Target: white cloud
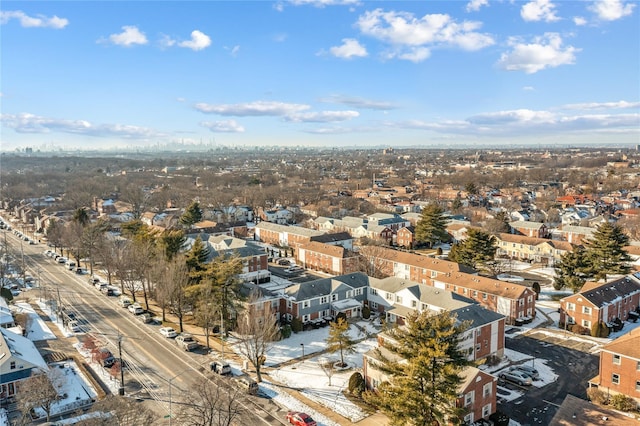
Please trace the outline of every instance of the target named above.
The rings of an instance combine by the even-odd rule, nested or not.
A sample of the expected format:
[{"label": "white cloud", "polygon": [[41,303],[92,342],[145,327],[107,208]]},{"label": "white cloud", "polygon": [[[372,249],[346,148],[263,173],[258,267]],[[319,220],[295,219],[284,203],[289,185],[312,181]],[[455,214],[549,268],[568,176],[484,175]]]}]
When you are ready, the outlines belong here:
[{"label": "white cloud", "polygon": [[597,15],[598,18],[605,21],[612,21],[617,20],[632,14],[636,4],[626,3],[622,0],[598,0],[589,6],[588,9]]},{"label": "white cloud", "polygon": [[227,50],[229,50],[231,56],[236,58],[240,50],[240,46],[238,45],[236,45],[230,48],[226,47],[224,48]]},{"label": "white cloud", "polygon": [[180,42],[179,41],[178,46],[188,48],[197,51],[207,48],[211,45],[211,41],[210,37],[198,30],[191,31],[191,39],[186,41]]},{"label": "white cloud", "polygon": [[589,103],[585,103],[569,104],[562,106],[563,109],[582,110],[614,109],[636,109],[640,108],[640,102],[616,101],[618,102],[607,102],[599,103],[595,102]]},{"label": "white cloud", "polygon": [[[108,41],[114,44],[129,47],[135,45],[144,45],[148,43],[148,41],[144,33],[139,30],[136,26],[123,26],[122,28],[123,32],[114,34],[112,34],[108,37]],[[105,41],[101,39],[100,42]]]},{"label": "white cloud", "polygon": [[309,5],[317,7],[334,6],[334,5],[341,6],[352,6],[360,4],[360,0],[289,0],[289,4],[290,3],[296,6],[300,6]]},{"label": "white cloud", "polygon": [[341,58],[350,59],[354,57],[364,57],[368,56],[366,48],[360,44],[356,39],[346,38],[342,40],[343,44],[340,46],[330,47],[330,53],[336,57]]},{"label": "white cloud", "polygon": [[521,9],[521,17],[526,21],[537,21],[554,22],[561,19],[555,15],[555,5],[549,0],[534,0],[523,5]]},{"label": "white cloud", "polygon": [[151,129],[137,126],[117,124],[107,124],[95,125],[85,120],[74,120],[56,119],[34,115],[29,113],[23,113],[19,114],[4,114],[0,115],[0,121],[3,125],[19,133],[42,133],[59,132],[99,137],[113,137],[115,136],[130,139],[144,139],[154,137],[162,136],[162,134]]},{"label": "white cloud", "polygon": [[583,26],[587,24],[587,20],[585,18],[578,16],[577,16],[573,18],[573,21],[576,26]]},{"label": "white cloud", "polygon": [[471,0],[466,6],[466,11],[469,12],[475,11],[479,11],[481,7],[486,6],[488,6],[488,0]]},{"label": "white cloud", "polygon": [[534,91],[535,89],[534,87],[530,86],[524,86],[523,89],[525,91]]},{"label": "white cloud", "polygon": [[364,34],[391,45],[391,52],[386,54],[387,58],[397,58],[410,60],[418,62],[429,57],[429,46],[442,47],[457,47],[465,50],[474,51],[494,44],[495,42],[492,36],[477,31],[483,25],[479,22],[473,21],[454,22],[450,16],[445,14],[430,14],[417,19],[413,14],[406,12],[386,12],[381,9],[365,12],[354,25]]},{"label": "white cloud", "polygon": [[285,121],[294,122],[318,122],[322,123],[333,122],[340,122],[350,120],[359,117],[360,114],[356,111],[325,111],[321,112],[316,112],[296,113],[285,116]]},{"label": "white cloud", "polygon": [[213,132],[228,133],[242,133],[246,130],[234,120],[226,120],[228,121],[206,122],[201,122],[200,125],[207,128]]},{"label": "white cloud", "polygon": [[582,50],[571,46],[563,47],[560,35],[556,33],[547,33],[543,36],[534,38],[533,42],[528,44],[520,42],[516,39],[509,40],[509,44],[512,49],[508,52],[502,54],[498,64],[502,68],[509,71],[523,71],[528,74],[532,74],[547,68],[551,68],[575,63],[575,53]]},{"label": "white cloud", "polygon": [[12,19],[17,19],[22,27],[29,28],[45,28],[62,29],[68,25],[69,21],[64,18],[59,18],[58,16],[48,17],[41,15],[37,15],[37,17],[32,17],[27,15],[21,11],[0,11],[0,24],[7,24]]},{"label": "white cloud", "polygon": [[310,109],[310,105],[298,104],[292,104],[279,102],[265,101],[258,101],[242,104],[223,104],[217,105],[202,103],[197,103],[194,108],[200,112],[207,113],[216,114],[224,116],[285,116],[301,112]]},{"label": "white cloud", "polygon": [[327,97],[319,99],[320,102],[327,103],[335,103],[347,105],[352,107],[364,109],[381,110],[389,110],[397,108],[390,103],[370,100],[356,97],[352,97],[337,95],[332,95]]}]

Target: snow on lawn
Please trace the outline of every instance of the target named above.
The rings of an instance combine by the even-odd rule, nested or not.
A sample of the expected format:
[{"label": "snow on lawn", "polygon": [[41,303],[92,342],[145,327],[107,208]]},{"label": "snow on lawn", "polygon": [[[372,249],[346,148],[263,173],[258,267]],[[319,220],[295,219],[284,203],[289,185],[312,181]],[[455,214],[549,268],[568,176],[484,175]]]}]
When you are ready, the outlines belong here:
[{"label": "snow on lawn", "polygon": [[71,337],[75,334],[67,330],[57,316],[55,306],[55,301],[49,300],[50,301],[45,301],[39,298],[36,302],[40,308],[50,319],[58,328],[62,334],[66,337]]},{"label": "snow on lawn", "polygon": [[[89,405],[94,402],[97,396],[96,391],[88,380],[83,375],[74,361],[69,360],[62,362],[49,364],[50,372],[49,374],[59,396],[63,396],[61,399],[53,403],[51,411],[52,416],[76,411],[81,408]],[[42,408],[37,406],[34,410],[39,419],[47,416],[45,412]]]},{"label": "snow on lawn", "polygon": [[[260,385],[262,390],[282,406],[289,410],[304,411],[313,417],[319,425],[332,426],[336,423],[324,417],[289,394],[291,389],[296,390],[308,398],[355,422],[367,416],[359,407],[349,401],[342,393],[347,386],[351,375],[362,368],[363,354],[378,346],[375,337],[367,337],[380,331],[371,321],[362,320],[350,326],[350,338],[361,341],[355,346],[356,354],[343,354],[348,367],[345,371],[334,370],[331,375],[331,385],[329,385],[329,378],[321,366],[322,364],[340,362],[340,353],[322,353],[326,348],[329,327],[295,333],[289,337],[278,342],[267,352],[265,367],[276,367],[268,372]],[[305,359],[282,367],[277,367],[281,364],[301,357],[304,349]],[[237,351],[233,343],[234,339],[230,339],[231,346]],[[288,392],[281,390],[283,386],[289,388]]]},{"label": "snow on lawn", "polygon": [[25,336],[32,341],[39,341],[43,340],[56,339],[55,334],[51,331],[42,318],[38,315],[30,304],[26,302],[19,302],[15,304],[17,314],[18,313],[25,313],[30,318],[27,322],[27,328]]},{"label": "snow on lawn", "polygon": [[109,370],[104,368],[97,362],[93,360],[91,352],[83,347],[82,343],[76,343],[72,346],[77,350],[94,372],[110,390],[112,394],[117,395],[120,386],[120,382],[117,377],[112,376]]}]

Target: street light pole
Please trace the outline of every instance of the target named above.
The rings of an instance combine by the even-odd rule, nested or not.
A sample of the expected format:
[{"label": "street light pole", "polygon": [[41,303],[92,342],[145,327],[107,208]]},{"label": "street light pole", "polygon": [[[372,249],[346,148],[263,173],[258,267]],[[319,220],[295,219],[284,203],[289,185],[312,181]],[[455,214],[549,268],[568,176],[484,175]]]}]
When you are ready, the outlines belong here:
[{"label": "street light pole", "polygon": [[119,390],[119,394],[120,396],[124,396],[125,392],[124,383],[124,367],[122,355],[122,351],[121,344],[122,340],[122,336],[119,332],[118,337],[118,346],[120,362],[120,366],[121,380]]},{"label": "street light pole", "polygon": [[302,364],[304,361],[304,344],[302,343],[300,343],[300,345],[302,349]]}]

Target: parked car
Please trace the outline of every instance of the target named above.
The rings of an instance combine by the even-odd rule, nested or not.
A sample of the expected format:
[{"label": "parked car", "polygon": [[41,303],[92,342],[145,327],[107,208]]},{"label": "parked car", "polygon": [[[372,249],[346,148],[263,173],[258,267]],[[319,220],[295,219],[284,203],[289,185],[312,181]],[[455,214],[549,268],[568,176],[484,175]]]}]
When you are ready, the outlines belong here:
[{"label": "parked car", "polygon": [[175,338],[176,342],[180,348],[186,351],[190,351],[195,350],[198,346],[198,344],[195,340],[191,334],[186,333],[182,333]]},{"label": "parked car", "polygon": [[289,411],[286,416],[287,421],[291,424],[295,426],[316,426],[317,423],[307,414],[302,412]]},{"label": "parked car", "polygon": [[279,259],[277,262],[278,265],[284,266],[288,266],[292,263],[287,259]]},{"label": "parked car", "polygon": [[139,320],[145,324],[153,323],[154,321],[152,316],[148,313],[143,313],[138,316]]},{"label": "parked car", "polygon": [[129,296],[123,295],[119,297],[119,302],[122,307],[127,308],[133,303]]},{"label": "parked car", "polygon": [[137,302],[128,306],[128,310],[135,315],[139,315],[144,313],[144,310]]},{"label": "parked car", "polygon": [[220,375],[227,375],[232,373],[232,371],[230,365],[225,361],[219,360],[215,360],[210,363],[210,370]]},{"label": "parked car", "polygon": [[91,285],[94,285],[100,282],[100,279],[95,277],[91,277],[88,279],[88,283]]},{"label": "parked car", "polygon": [[56,258],[56,262],[60,264],[64,264],[69,260],[66,257],[62,256]]},{"label": "parked car", "polygon": [[504,371],[500,373],[499,377],[505,380],[517,383],[519,385],[526,385],[528,386],[532,384],[532,379],[527,375],[523,372],[519,371],[515,369],[509,369],[511,370]]},{"label": "parked car", "polygon": [[168,338],[175,338],[177,335],[177,333],[174,328],[170,327],[163,327],[159,330],[162,335]]},{"label": "parked car", "polygon": [[234,377],[234,379],[242,389],[251,395],[257,395],[259,388],[258,384],[251,377],[246,374],[242,374],[244,375]]},{"label": "parked car", "polygon": [[81,267],[79,267],[75,269],[75,273],[79,275],[82,275],[87,273],[87,270]]},{"label": "parked car", "polygon": [[72,332],[74,333],[78,333],[82,331],[82,329],[78,323],[78,321],[74,319],[67,322],[67,329]]},{"label": "parked car", "polygon": [[115,362],[116,361],[109,349],[105,348],[100,348],[96,356],[97,359],[100,364],[105,368],[110,368]]},{"label": "parked car", "polygon": [[514,367],[516,368],[515,369],[523,372],[534,380],[540,379],[539,378],[539,371],[533,367],[525,365],[518,365]]}]

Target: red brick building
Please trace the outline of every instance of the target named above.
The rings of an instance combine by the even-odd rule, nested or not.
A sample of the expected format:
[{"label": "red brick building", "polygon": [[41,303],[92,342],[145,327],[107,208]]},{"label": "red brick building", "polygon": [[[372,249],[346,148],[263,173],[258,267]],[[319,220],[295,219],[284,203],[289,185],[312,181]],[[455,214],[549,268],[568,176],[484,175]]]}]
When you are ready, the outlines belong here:
[{"label": "red brick building", "polygon": [[283,247],[289,247],[296,248],[301,245],[309,242],[311,237],[325,234],[325,232],[302,227],[282,225],[268,222],[261,222],[255,226],[255,238],[260,241],[271,244]]},{"label": "red brick building", "polygon": [[615,319],[626,320],[631,316],[636,316],[636,310],[640,304],[640,279],[633,274],[607,283],[596,283],[590,282],[585,284],[580,292],[561,299],[560,304],[560,324],[577,324],[590,329],[592,325],[601,321],[605,323],[612,323]]},{"label": "red brick building", "polygon": [[309,242],[298,247],[297,257],[297,261],[305,268],[328,273],[335,275],[341,275],[357,271],[359,268],[359,258],[357,254],[341,246],[335,245],[331,245],[318,242]]},{"label": "red brick building", "polygon": [[604,346],[600,352],[599,375],[589,381],[589,387],[596,387],[608,395],[617,394],[622,394],[635,399],[638,404],[640,404],[640,329],[636,329],[616,339],[612,342]]},{"label": "red brick building", "polygon": [[415,241],[415,229],[413,226],[410,226],[399,229],[396,234],[396,245],[410,249],[414,247]]}]

